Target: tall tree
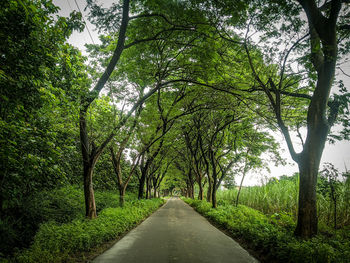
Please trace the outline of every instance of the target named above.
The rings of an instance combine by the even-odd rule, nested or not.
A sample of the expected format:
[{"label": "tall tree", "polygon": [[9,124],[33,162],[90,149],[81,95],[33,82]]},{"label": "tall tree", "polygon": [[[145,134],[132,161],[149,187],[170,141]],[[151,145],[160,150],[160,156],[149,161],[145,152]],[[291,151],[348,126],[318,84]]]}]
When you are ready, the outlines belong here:
[{"label": "tall tree", "polygon": [[[338,0],[326,1],[321,6],[319,1],[309,0],[301,0],[296,2],[286,1],[264,3],[260,1],[251,1],[249,11],[250,21],[247,25],[244,40],[239,40],[236,33],[225,28],[221,33],[222,38],[232,44],[245,50],[246,58],[252,73],[252,81],[251,88],[244,89],[247,93],[264,94],[274,115],[275,122],[284,136],[292,159],[298,164],[300,175],[300,185],[297,228],[296,226],[295,235],[305,238],[309,238],[317,233],[316,183],[320,161],[327,137],[338,115],[339,107],[343,107],[347,102],[346,96],[335,95],[330,99],[339,47],[343,55],[346,51],[348,36],[342,32],[348,28],[348,18],[339,14],[348,12],[347,1]],[[297,129],[305,124],[307,133],[306,138],[302,140],[303,147],[300,153],[296,152],[290,131],[293,127]],[[264,50],[268,50],[268,54],[257,50],[251,42],[252,28],[261,33],[260,43],[264,43]],[[297,62],[304,70],[299,72],[292,64]],[[260,100],[261,107],[265,106],[267,101]],[[309,44],[304,43],[309,38]]]}]

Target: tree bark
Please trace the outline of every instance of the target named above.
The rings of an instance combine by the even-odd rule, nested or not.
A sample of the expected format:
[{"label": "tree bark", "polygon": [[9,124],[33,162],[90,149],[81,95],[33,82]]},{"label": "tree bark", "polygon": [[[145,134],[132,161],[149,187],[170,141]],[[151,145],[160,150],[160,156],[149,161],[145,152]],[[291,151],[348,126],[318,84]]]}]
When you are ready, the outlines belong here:
[{"label": "tree bark", "polygon": [[212,193],[212,206],[213,208],[217,208],[217,202],[216,195],[217,191],[213,190]]},{"label": "tree bark", "polygon": [[213,190],[212,181],[211,179],[208,174],[208,187],[206,199],[207,202],[211,202],[212,200],[212,192]]},{"label": "tree bark", "polygon": [[300,161],[299,168],[300,177],[299,190],[298,212],[298,216],[297,225],[295,231],[295,235],[304,238],[308,238],[313,236],[317,234],[318,230],[317,203],[316,205],[316,189],[318,169],[319,165],[315,163],[311,164],[306,161]]},{"label": "tree bark", "polygon": [[197,180],[199,188],[198,198],[199,200],[203,200],[204,198],[204,194],[202,182],[202,177],[200,176],[198,176]]},{"label": "tree bark", "polygon": [[119,186],[119,203],[120,207],[123,207],[125,203],[125,199],[126,185],[123,185]]},{"label": "tree bark", "polygon": [[87,218],[92,219],[97,217],[95,200],[94,196],[94,192],[93,188],[92,179],[94,167],[94,165],[88,164],[84,164],[84,187],[85,205],[86,211],[85,209],[85,214]]},{"label": "tree bark", "polygon": [[138,195],[138,199],[143,199],[144,193],[144,188],[146,177],[146,176],[142,171],[141,176],[139,182]]}]

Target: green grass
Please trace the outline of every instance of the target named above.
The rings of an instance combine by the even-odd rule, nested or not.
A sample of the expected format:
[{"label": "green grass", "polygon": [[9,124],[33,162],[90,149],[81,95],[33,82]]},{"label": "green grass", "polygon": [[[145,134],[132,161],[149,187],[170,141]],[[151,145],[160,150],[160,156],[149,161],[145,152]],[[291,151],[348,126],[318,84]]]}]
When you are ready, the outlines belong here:
[{"label": "green grass", "polygon": [[295,226],[295,222],[292,216],[285,213],[275,214],[269,216],[252,208],[242,205],[236,207],[229,202],[225,201],[220,201],[217,209],[211,208],[211,204],[204,201],[188,199],[184,198],[185,201],[196,209],[201,214],[228,230],[233,237],[242,240],[261,255],[260,259],[264,262],[290,262],[325,263],[333,262],[341,263],[350,262],[350,229],[344,229],[329,237],[320,235],[307,241],[299,240],[293,236],[293,230]]},{"label": "green grass", "polygon": [[[4,212],[5,216],[0,219],[0,257],[8,257],[17,250],[27,247],[33,242],[33,238],[38,230],[40,225],[46,222],[54,222],[58,224],[68,223],[78,219],[84,219],[85,216],[84,194],[81,187],[68,185],[63,187],[34,193],[25,199],[20,201],[16,207],[7,207]],[[104,209],[110,207],[118,207],[119,203],[119,195],[114,191],[95,191],[95,198],[98,215]],[[127,194],[126,201],[130,201],[138,198],[132,194]]]},{"label": "green grass", "polygon": [[[283,180],[271,182],[263,186],[243,187],[239,199],[239,204],[242,204],[251,207],[269,215],[277,213],[279,214],[283,212],[292,216],[296,219],[297,211],[299,184],[297,178],[294,180]],[[350,225],[350,191],[349,186],[343,183],[338,189],[339,193],[337,205],[337,223],[338,227],[342,227]],[[332,203],[327,195],[318,192],[317,196],[318,218],[321,226],[332,226],[334,222],[333,217],[333,207]],[[233,188],[232,190],[218,191],[217,198],[228,202],[232,204],[235,202],[238,190]]]},{"label": "green grass", "polygon": [[77,252],[87,251],[108,241],[116,238],[120,235],[129,230],[157,209],[164,201],[160,199],[154,199],[150,200],[144,200],[127,202],[124,207],[108,208],[104,209],[99,215],[97,219],[92,220],[84,219],[76,219],[69,223],[61,224],[53,221],[42,224],[34,238],[33,244],[27,249],[16,254],[10,262],[24,262],[28,263],[35,262],[41,263],[48,262],[68,262],[71,255]]}]

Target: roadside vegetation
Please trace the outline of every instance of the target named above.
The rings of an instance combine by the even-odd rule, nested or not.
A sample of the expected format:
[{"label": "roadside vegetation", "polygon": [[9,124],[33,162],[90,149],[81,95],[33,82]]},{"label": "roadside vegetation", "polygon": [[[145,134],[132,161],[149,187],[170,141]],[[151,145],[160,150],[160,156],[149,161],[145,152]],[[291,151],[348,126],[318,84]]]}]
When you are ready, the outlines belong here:
[{"label": "roadside vegetation", "polygon": [[343,228],[334,233],[331,227],[327,229],[329,232],[318,235],[308,240],[301,240],[295,237],[293,233],[296,223],[295,218],[289,214],[282,212],[269,215],[263,213],[255,209],[242,205],[235,206],[231,201],[218,199],[218,209],[213,209],[211,205],[206,201],[184,198],[183,200],[189,204],[198,212],[223,229],[231,236],[239,241],[244,247],[249,248],[255,251],[254,255],[263,262],[314,262],[312,263],[340,262],[345,263],[350,261],[350,231],[349,226]]},{"label": "roadside vegetation", "polygon": [[[350,225],[350,178],[348,173],[341,174],[328,164],[326,167],[331,167],[331,169],[324,169],[321,173],[318,179],[317,196],[317,204],[318,214],[321,231],[327,228],[340,229]],[[270,215],[282,213],[290,215],[295,221],[297,217],[297,210],[299,186],[299,174],[291,176],[283,176],[278,179],[273,177],[265,184],[261,186],[242,187],[238,203],[258,210],[265,214]],[[235,205],[237,199],[238,189],[235,187],[229,190],[218,191],[218,199]],[[331,171],[337,176],[334,179],[327,177]]]},{"label": "roadside vegetation", "polygon": [[[347,243],[335,244],[343,241],[343,230],[349,226],[348,180],[338,178],[337,172],[330,165],[322,171],[320,161],[326,143],[350,139],[350,91],[344,80],[349,63],[350,42],[349,27],[349,0],[293,0],[275,1],[245,0],[186,0],[116,0],[108,6],[98,0],[87,0],[67,17],[61,16],[55,3],[69,2],[52,0],[0,0],[0,258],[22,261],[68,260],[71,253],[87,250],[126,231],[159,206],[161,200],[143,201],[176,193],[210,202],[212,207],[231,220],[232,205],[241,202],[263,212],[266,216],[256,212],[257,221],[268,228],[270,216],[292,218],[288,227],[292,243],[280,242],[291,248],[309,246],[325,230],[332,245],[319,246],[319,255],[323,261],[326,249],[333,259],[338,259],[340,251],[346,252]],[[242,188],[245,176],[250,172],[285,163],[275,133],[283,134],[291,159],[298,165],[299,177],[270,183],[260,188]],[[99,40],[84,43],[87,56],[67,41],[72,35],[81,32],[87,27],[86,19],[95,27]],[[232,184],[237,174],[244,175],[240,185],[241,197],[233,191],[220,194],[221,185]],[[255,232],[258,244],[265,234],[260,230]],[[326,226],[334,228],[334,233],[327,230]],[[268,246],[275,255],[273,246]]]},{"label": "roadside vegetation", "polygon": [[[96,201],[99,208],[98,214],[98,218],[94,220],[89,220],[84,217],[84,213],[83,190],[73,186],[69,186],[48,192],[41,192],[33,199],[31,199],[33,206],[26,207],[27,211],[23,211],[25,218],[17,222],[2,222],[2,237],[5,242],[0,243],[2,251],[12,251],[14,257],[8,258],[9,262],[68,262],[78,260],[83,262],[84,258],[73,258],[77,252],[80,255],[109,241],[117,239],[121,235],[134,227],[158,208],[165,202],[161,199],[143,200],[137,200],[136,194],[127,194],[124,206],[120,207],[118,202],[119,196],[110,191],[96,191]],[[17,244],[31,244],[28,248],[18,248],[14,250],[13,246]],[[2,258],[1,262],[8,262]],[[23,238],[23,240],[18,240],[18,238]]]},{"label": "roadside vegetation", "polygon": [[218,191],[218,209],[213,209],[208,202],[194,199],[184,198],[184,200],[196,210],[237,240],[245,247],[250,248],[259,259],[264,262],[350,262],[350,223],[349,219],[350,199],[350,178],[348,172],[342,174],[330,164],[326,163],[319,175],[317,189],[317,204],[319,219],[319,233],[310,240],[302,240],[296,238],[293,232],[295,228],[297,219],[297,206],[299,187],[299,174],[277,178],[270,178],[267,183],[260,186],[248,186],[241,189],[237,205],[238,187],[230,186],[232,188]]}]

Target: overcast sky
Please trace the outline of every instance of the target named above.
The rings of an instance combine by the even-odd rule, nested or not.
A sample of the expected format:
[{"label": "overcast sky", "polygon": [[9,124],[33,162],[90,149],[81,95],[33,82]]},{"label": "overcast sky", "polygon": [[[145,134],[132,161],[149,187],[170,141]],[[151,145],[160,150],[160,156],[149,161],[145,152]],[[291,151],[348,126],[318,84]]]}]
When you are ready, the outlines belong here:
[{"label": "overcast sky", "polygon": [[[61,8],[60,15],[63,16],[68,16],[72,10],[78,10],[77,3],[82,12],[86,21],[91,34],[91,38],[90,36],[86,28],[85,28],[84,32],[80,33],[75,32],[68,41],[75,46],[84,51],[84,44],[90,44],[93,42],[98,43],[98,35],[94,28],[87,20],[87,14],[84,10],[85,6],[85,0],[53,0],[54,4]],[[272,163],[270,166],[271,174],[264,170],[258,173],[254,173],[247,176],[244,185],[251,185],[260,184],[262,179],[274,176],[274,177],[278,177],[282,175],[291,175],[296,172],[298,172],[298,167],[293,161],[290,156],[285,142],[280,134],[273,134],[281,143],[282,155],[287,161],[288,165],[275,167]],[[350,141],[342,141],[336,143],[333,145],[326,143],[325,149],[322,157],[320,169],[322,169],[323,163],[328,162],[332,163],[340,171],[345,171],[345,165],[350,170]],[[348,90],[350,90],[350,78],[346,76],[341,72],[337,71],[338,78],[343,80]],[[349,75],[350,75],[350,61],[348,64],[342,66],[343,71]],[[240,183],[241,178],[238,175],[235,182]],[[100,2],[105,4],[113,0],[105,0]],[[299,141],[296,139],[295,143],[300,145]]]}]

